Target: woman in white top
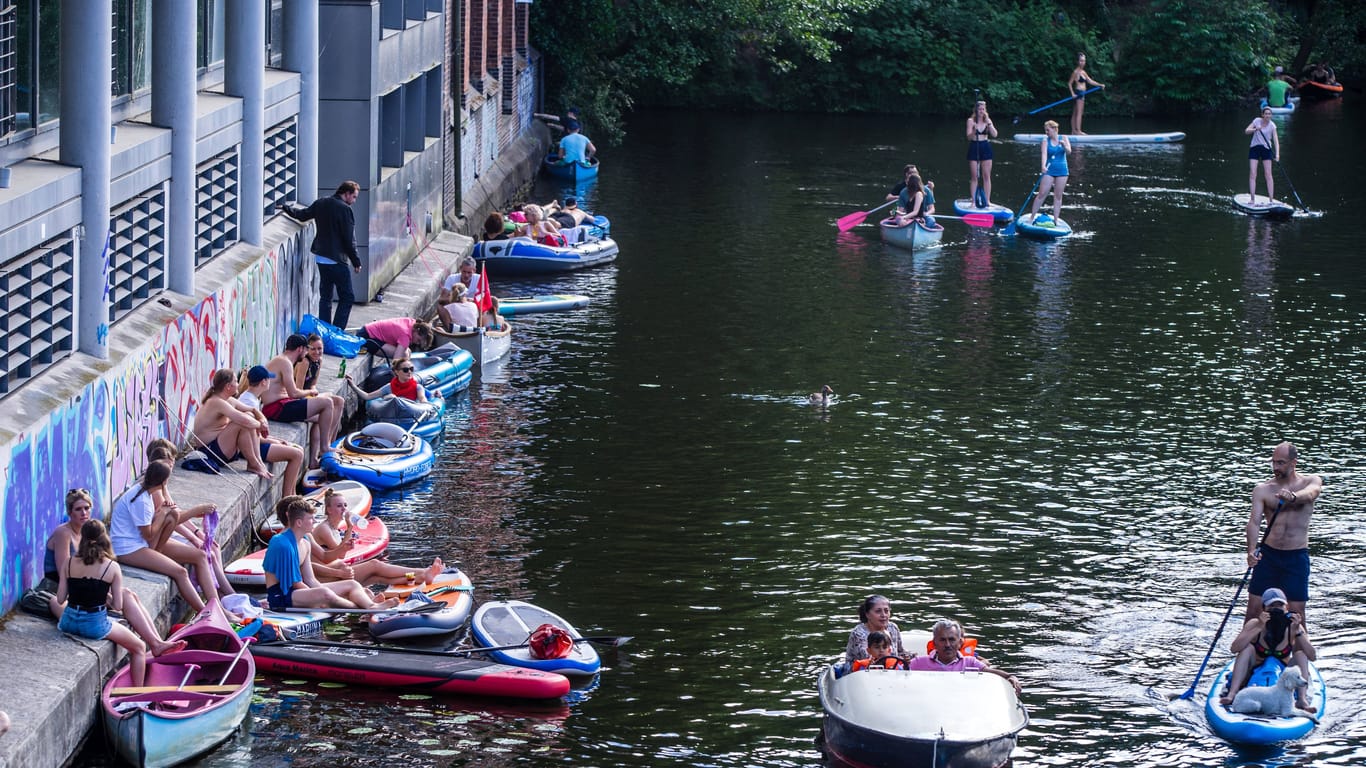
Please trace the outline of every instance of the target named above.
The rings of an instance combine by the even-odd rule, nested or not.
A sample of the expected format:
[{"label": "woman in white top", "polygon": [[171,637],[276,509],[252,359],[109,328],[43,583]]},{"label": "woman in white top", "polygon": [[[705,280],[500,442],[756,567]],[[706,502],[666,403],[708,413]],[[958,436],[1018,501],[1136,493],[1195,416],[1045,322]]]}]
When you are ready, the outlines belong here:
[{"label": "woman in white top", "polygon": [[471,301],[466,298],[466,290],[464,285],[458,282],[450,289],[450,302],[438,307],[438,314],[443,325],[447,330],[454,331],[459,327],[474,328],[479,325],[479,311],[477,306]]},{"label": "woman in white top", "polygon": [[170,539],[177,526],[197,515],[201,517],[207,513],[202,506],[183,511],[173,505],[155,506],[153,492],[164,487],[172,473],[172,464],[162,461],[155,461],[150,463],[139,482],[130,487],[115,501],[111,516],[110,535],[115,555],[120,563],[169,576],[176,584],[183,599],[197,613],[205,604],[191,582],[185,566],[193,564],[203,594],[212,596],[217,594],[213,571],[204,550]]},{"label": "woman in white top", "polygon": [[1268,106],[1263,109],[1260,117],[1254,119],[1245,130],[1245,134],[1252,136],[1249,152],[1249,191],[1251,204],[1256,204],[1256,183],[1258,163],[1262,164],[1268,192],[1268,202],[1274,202],[1274,181],[1272,169],[1272,160],[1279,162],[1279,142],[1277,128],[1272,118],[1272,109]]}]

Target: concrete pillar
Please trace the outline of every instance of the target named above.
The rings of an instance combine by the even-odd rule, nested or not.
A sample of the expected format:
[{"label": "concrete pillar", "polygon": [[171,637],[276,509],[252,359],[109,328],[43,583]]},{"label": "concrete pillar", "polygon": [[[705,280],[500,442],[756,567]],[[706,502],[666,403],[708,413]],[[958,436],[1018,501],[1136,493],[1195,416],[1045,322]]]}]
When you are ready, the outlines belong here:
[{"label": "concrete pillar", "polygon": [[77,343],[79,351],[107,360],[110,305],[109,260],[111,153],[111,0],[61,0],[60,97],[59,158],[62,163],[81,167],[81,208],[82,230],[79,236],[79,257],[77,267]]},{"label": "concrete pillar", "polygon": [[196,87],[196,10],[194,4],[178,0],[153,0],[151,123],[171,130],[171,173],[167,203],[167,269],[169,290],[193,296],[195,281],[197,92]]},{"label": "concrete pillar", "polygon": [[318,182],[319,172],[319,28],[317,0],[285,0],[283,8],[284,18],[284,68],[301,74],[298,126],[297,177],[300,203],[306,205],[322,193]]},{"label": "concrete pillar", "polygon": [[239,238],[246,243],[260,246],[264,219],[264,130],[265,6],[264,0],[227,0],[227,13],[225,21],[225,93],[242,99],[242,141],[240,147],[239,184]]}]

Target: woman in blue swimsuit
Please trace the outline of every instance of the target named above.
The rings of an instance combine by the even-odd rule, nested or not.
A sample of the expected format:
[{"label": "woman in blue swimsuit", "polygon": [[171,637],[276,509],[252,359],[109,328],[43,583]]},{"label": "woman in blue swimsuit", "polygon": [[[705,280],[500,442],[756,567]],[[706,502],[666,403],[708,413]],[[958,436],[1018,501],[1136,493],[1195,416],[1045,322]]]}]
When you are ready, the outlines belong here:
[{"label": "woman in blue swimsuit", "polygon": [[[998,133],[986,109],[986,102],[980,100],[976,102],[973,114],[966,121],[966,137],[969,143],[967,155],[970,171],[970,198],[978,208],[990,207],[991,183],[991,170],[993,162],[993,155],[990,139],[996,138]],[[979,199],[979,171],[981,183],[981,195]]]},{"label": "woman in blue swimsuit", "polygon": [[1081,129],[1082,119],[1084,111],[1084,97],[1083,93],[1091,87],[1105,88],[1104,84],[1094,80],[1085,70],[1087,61],[1085,53],[1078,53],[1077,63],[1068,80],[1068,93],[1074,97],[1073,110],[1071,121],[1071,134],[1076,135],[1086,135]]},{"label": "woman in blue swimsuit", "polygon": [[1038,194],[1034,200],[1032,211],[1035,224],[1042,226],[1053,226],[1051,221],[1039,221],[1038,215],[1043,201],[1051,189],[1053,196],[1053,221],[1059,218],[1063,194],[1069,172],[1066,156],[1071,150],[1068,138],[1059,134],[1059,125],[1054,121],[1050,120],[1045,123],[1045,137],[1041,144],[1041,166],[1042,177]]}]

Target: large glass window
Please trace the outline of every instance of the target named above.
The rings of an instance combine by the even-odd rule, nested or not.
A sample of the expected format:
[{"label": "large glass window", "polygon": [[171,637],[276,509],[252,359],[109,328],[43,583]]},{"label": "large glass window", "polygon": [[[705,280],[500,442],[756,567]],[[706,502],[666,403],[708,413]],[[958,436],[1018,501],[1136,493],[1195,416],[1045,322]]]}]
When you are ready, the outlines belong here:
[{"label": "large glass window", "polygon": [[113,39],[113,92],[115,96],[133,93],[149,85],[151,57],[151,0],[114,0]]},{"label": "large glass window", "polygon": [[206,68],[224,60],[225,52],[224,5],[226,0],[198,0],[198,32],[197,63],[200,68]]},{"label": "large glass window", "polygon": [[60,28],[60,4],[56,2],[42,2],[38,0],[20,0],[15,3],[16,23],[15,45],[16,67],[13,130],[24,130],[55,119],[59,116],[60,56],[59,40]]}]

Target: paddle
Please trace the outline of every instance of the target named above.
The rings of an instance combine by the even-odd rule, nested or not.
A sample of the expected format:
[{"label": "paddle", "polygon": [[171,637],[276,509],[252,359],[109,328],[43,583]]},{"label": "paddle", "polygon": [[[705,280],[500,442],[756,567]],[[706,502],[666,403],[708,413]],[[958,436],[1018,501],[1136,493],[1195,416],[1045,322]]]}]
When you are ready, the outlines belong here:
[{"label": "paddle", "polygon": [[1023,214],[1030,201],[1033,197],[1046,173],[1040,175],[1016,215],[1006,227],[1000,233],[1005,236],[1014,236],[1016,233],[1016,223]]},{"label": "paddle", "polygon": [[948,219],[961,220],[970,225],[976,227],[992,227],[995,223],[995,217],[991,214],[982,214],[974,213],[960,216],[936,214],[932,214],[934,219]]},{"label": "paddle", "polygon": [[[1188,690],[1176,698],[1187,700],[1193,698],[1198,684],[1227,623],[1245,586],[1253,571],[1253,567],[1249,566],[1239,583],[1235,594],[1215,635],[1194,680]],[[1284,501],[1280,499],[1258,544],[1257,550],[1260,550],[1271,530],[1278,515],[1284,505]]]},{"label": "paddle", "polygon": [[1305,213],[1309,213],[1309,209],[1304,205],[1284,167],[1278,159],[1276,163],[1286,181],[1287,185],[1289,185],[1296,200],[1300,207]]},{"label": "paddle", "polygon": [[383,608],[308,608],[294,607],[286,608],[284,612],[303,613],[311,613],[318,611],[341,614],[414,614],[440,610],[448,606],[442,602],[434,602],[430,603],[424,603],[419,606],[401,611],[399,607]]},{"label": "paddle", "polygon": [[868,216],[875,212],[894,204],[897,201],[893,200],[888,202],[869,211],[861,211],[850,214],[843,217],[837,221],[837,225],[840,232],[846,232],[858,226],[864,222]]},{"label": "paddle", "polygon": [[[323,647],[400,652],[407,654],[442,657],[461,656],[482,652],[497,650],[505,650],[528,647],[529,643],[514,645],[484,648],[461,649],[449,651],[442,651],[382,645],[333,641],[299,639],[283,633],[286,639],[297,644]],[[614,647],[618,647],[627,643],[633,638],[629,636],[599,636],[578,638],[572,642],[587,642]]]},{"label": "paddle", "polygon": [[[1103,86],[1094,86],[1082,92],[1041,107],[1026,113],[1026,115],[1033,115],[1049,109],[1075,100],[1079,98],[1101,89]],[[1023,116],[1017,114],[1013,119],[1013,124],[1018,124],[1021,120]]]}]

